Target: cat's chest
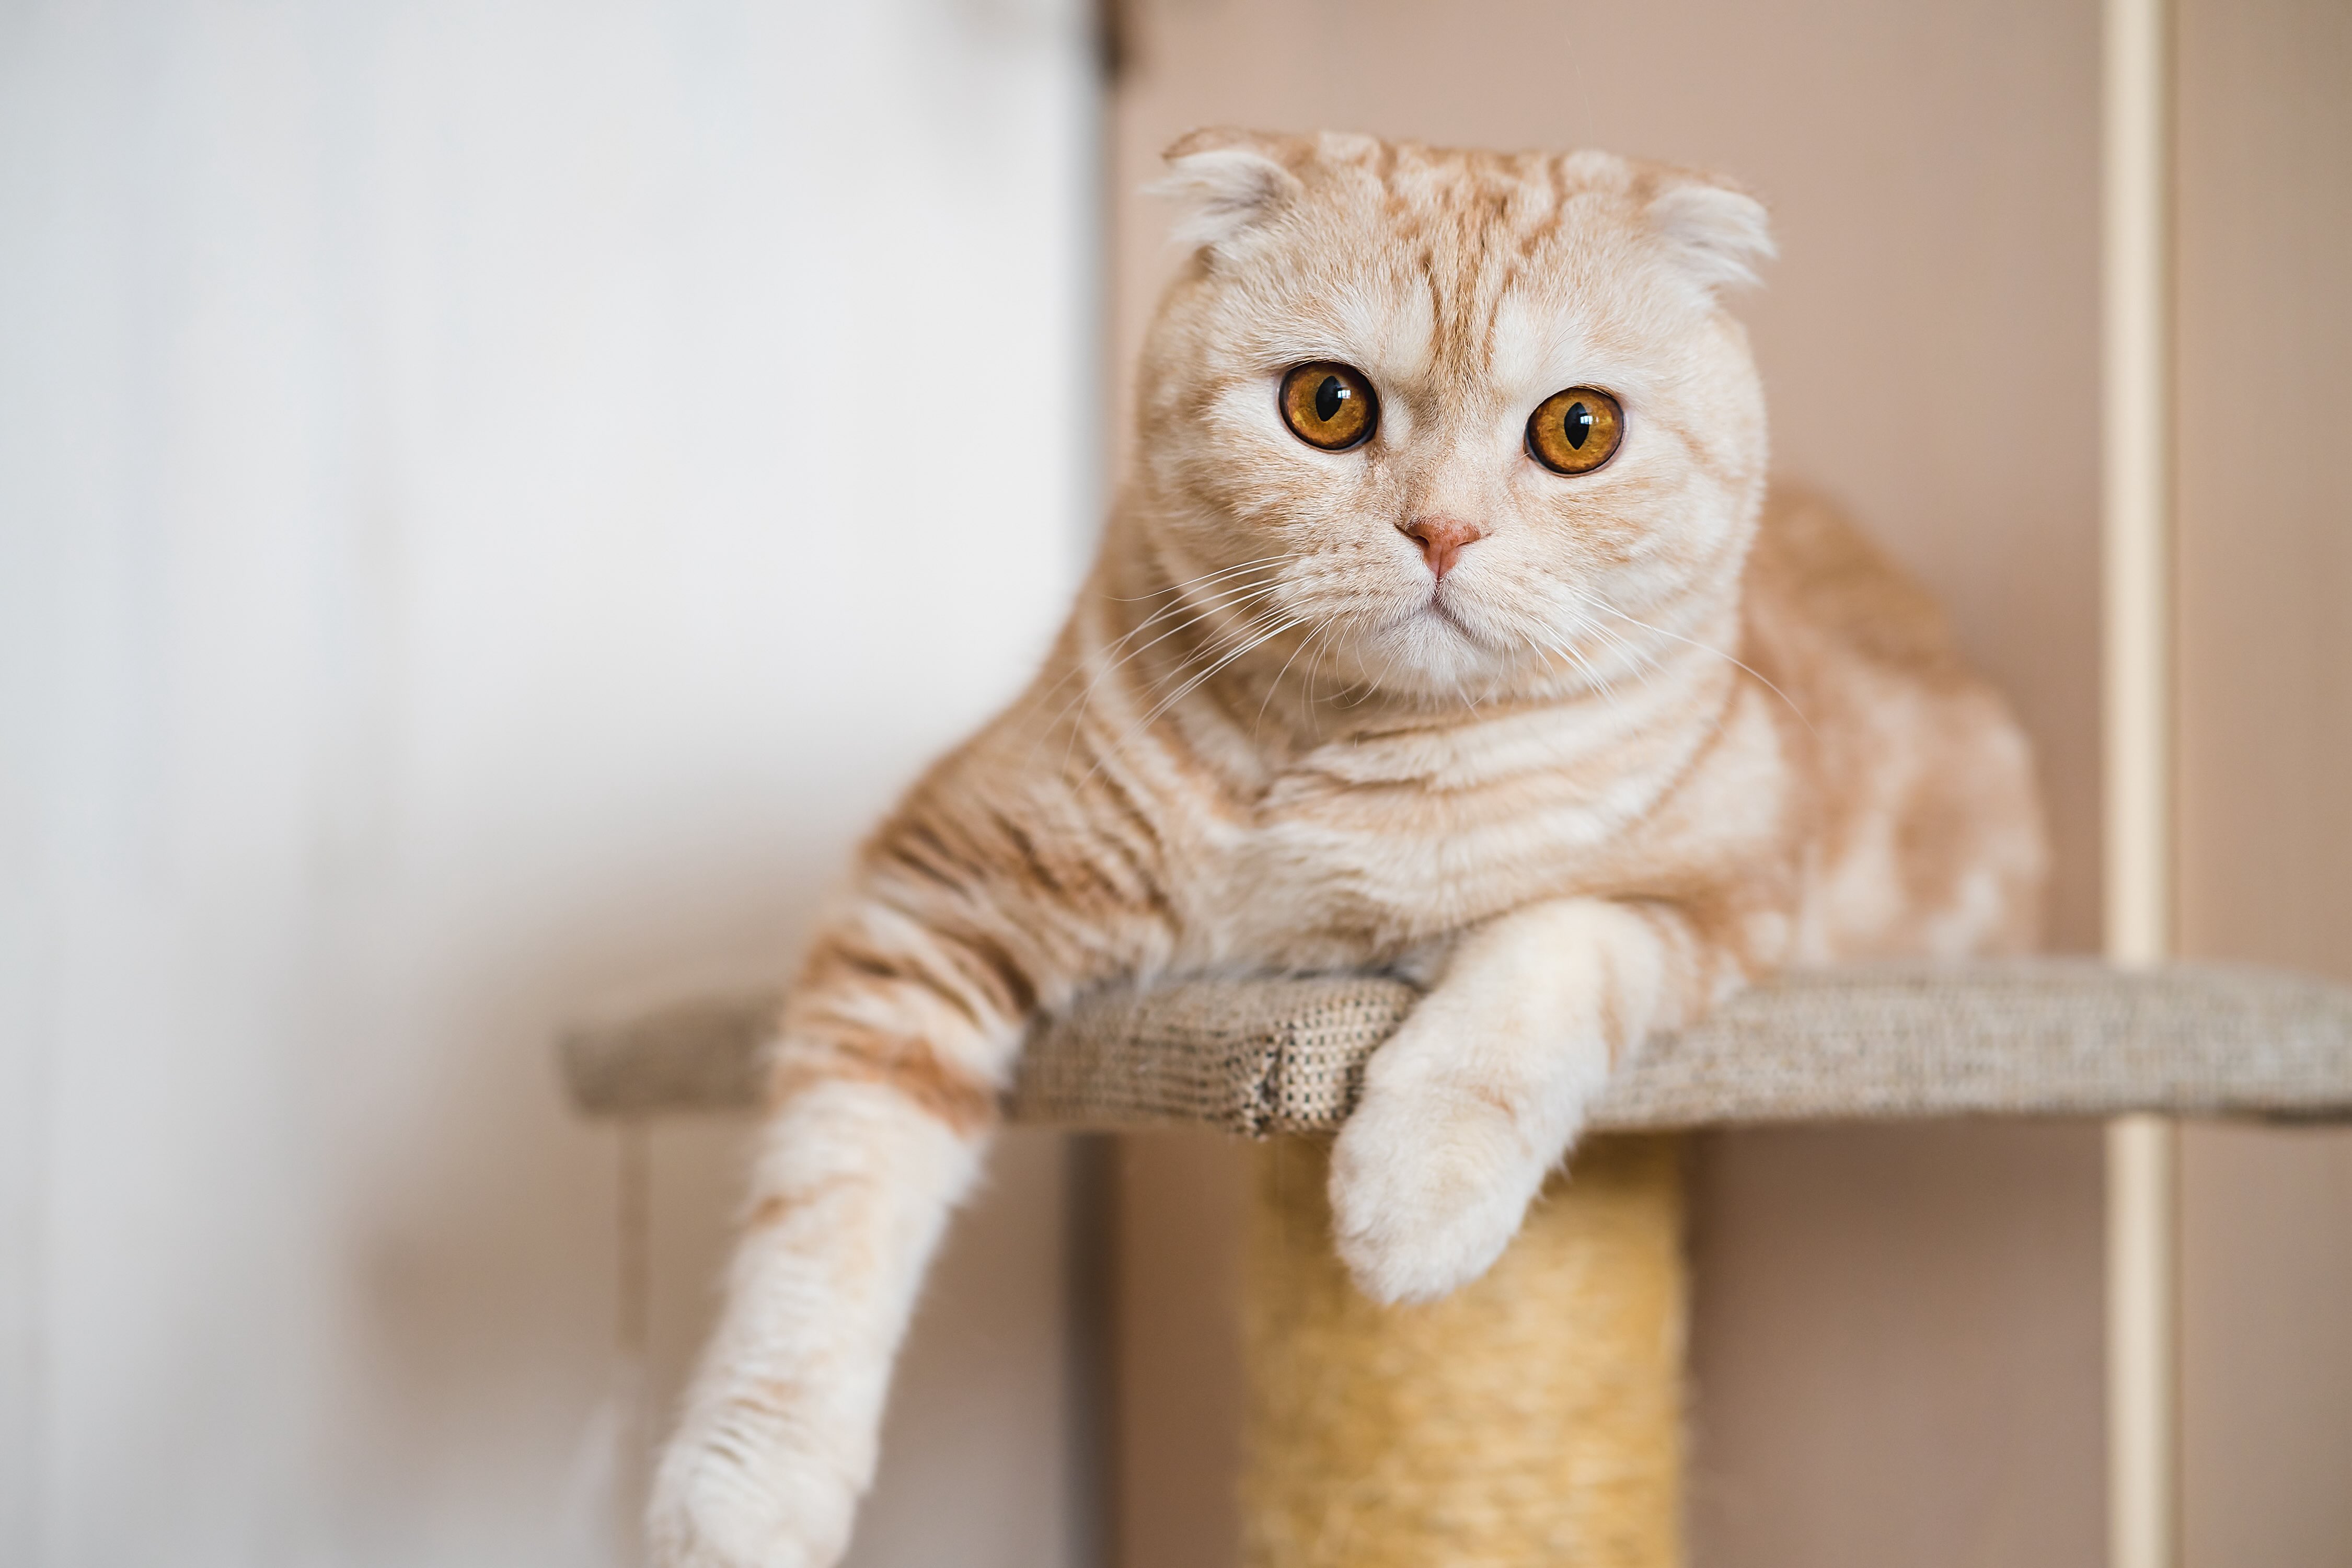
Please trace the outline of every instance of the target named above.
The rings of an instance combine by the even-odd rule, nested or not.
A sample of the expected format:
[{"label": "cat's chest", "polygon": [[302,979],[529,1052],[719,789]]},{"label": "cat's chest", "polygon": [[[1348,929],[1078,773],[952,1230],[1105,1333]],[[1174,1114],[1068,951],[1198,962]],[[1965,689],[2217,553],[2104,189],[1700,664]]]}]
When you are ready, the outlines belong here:
[{"label": "cat's chest", "polygon": [[1610,768],[1547,760],[1463,779],[1457,768],[1398,766],[1387,771],[1352,755],[1340,767],[1316,756],[1277,775],[1247,811],[1217,825],[1195,908],[1202,911],[1196,948],[1204,962],[1276,966],[1342,966],[1383,961],[1435,937],[1533,901],[1567,895],[1602,879],[1633,848],[1630,829],[1656,801],[1661,771],[1636,763]]}]

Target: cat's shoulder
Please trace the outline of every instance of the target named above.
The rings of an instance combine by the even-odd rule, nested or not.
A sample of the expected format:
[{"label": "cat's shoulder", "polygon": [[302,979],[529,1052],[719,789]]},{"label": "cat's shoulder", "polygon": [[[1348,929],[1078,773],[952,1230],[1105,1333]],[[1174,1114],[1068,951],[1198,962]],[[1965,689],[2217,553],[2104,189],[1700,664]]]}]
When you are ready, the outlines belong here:
[{"label": "cat's shoulder", "polygon": [[1932,595],[1891,559],[1844,510],[1821,493],[1800,485],[1776,481],[1768,494],[1746,568],[1743,599],[1750,643],[1768,655],[1793,641],[1835,643],[1874,662],[1912,668],[1923,674],[1959,674],[1961,670],[1948,619]]}]

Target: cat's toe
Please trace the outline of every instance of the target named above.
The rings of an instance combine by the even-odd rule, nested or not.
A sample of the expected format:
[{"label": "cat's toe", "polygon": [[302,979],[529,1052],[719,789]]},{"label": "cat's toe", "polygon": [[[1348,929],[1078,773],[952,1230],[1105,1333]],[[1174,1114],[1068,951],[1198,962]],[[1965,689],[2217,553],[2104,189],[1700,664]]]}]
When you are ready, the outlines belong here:
[{"label": "cat's toe", "polygon": [[1432,1106],[1418,1097],[1369,1094],[1334,1146],[1330,1191],[1337,1250],[1364,1293],[1383,1304],[1433,1300],[1485,1274],[1512,1238],[1543,1173],[1543,1163],[1529,1152],[1507,1110],[1482,1100]]},{"label": "cat's toe", "polygon": [[825,1467],[732,1440],[724,1429],[701,1434],[683,1433],[670,1445],[656,1477],[646,1521],[648,1560],[654,1568],[835,1568],[845,1552],[856,1500],[854,1487]]}]

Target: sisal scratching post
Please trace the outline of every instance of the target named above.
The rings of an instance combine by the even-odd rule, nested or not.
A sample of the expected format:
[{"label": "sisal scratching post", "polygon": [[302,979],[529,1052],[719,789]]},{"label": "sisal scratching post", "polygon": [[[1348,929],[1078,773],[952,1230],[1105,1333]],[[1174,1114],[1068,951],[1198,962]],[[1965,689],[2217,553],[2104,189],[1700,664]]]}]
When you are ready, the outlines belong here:
[{"label": "sisal scratching post", "polygon": [[1250,1388],[1243,1510],[1246,1568],[1673,1568],[1681,1563],[1684,1351],[1687,1293],[1679,1141],[1668,1136],[1593,1137],[1530,1210],[1523,1231],[1488,1275],[1436,1304],[1381,1309],[1357,1292],[1330,1247],[1327,1141],[1290,1136],[1258,1146],[1254,1156],[1245,1335]]}]

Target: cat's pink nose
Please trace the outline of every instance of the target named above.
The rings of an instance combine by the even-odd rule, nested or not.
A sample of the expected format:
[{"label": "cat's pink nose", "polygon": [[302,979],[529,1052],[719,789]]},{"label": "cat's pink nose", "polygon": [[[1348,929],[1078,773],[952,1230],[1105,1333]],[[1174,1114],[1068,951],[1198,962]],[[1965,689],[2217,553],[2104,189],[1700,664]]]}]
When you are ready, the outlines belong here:
[{"label": "cat's pink nose", "polygon": [[1400,530],[1419,543],[1433,574],[1441,580],[1454,565],[1463,547],[1486,537],[1486,531],[1473,523],[1448,518],[1416,518],[1400,524]]}]

